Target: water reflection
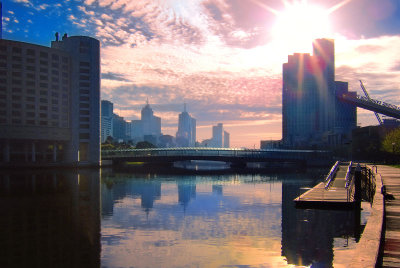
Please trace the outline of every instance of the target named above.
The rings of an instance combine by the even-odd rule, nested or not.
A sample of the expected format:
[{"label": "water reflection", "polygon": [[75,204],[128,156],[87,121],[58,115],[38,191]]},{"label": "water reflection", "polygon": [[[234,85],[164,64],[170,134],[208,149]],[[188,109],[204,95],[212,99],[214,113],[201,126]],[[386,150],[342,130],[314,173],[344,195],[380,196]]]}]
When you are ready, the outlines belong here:
[{"label": "water reflection", "polygon": [[[292,200],[302,192],[301,187],[313,187],[324,170],[300,174],[251,175],[190,176],[162,175],[157,176],[116,174],[103,177],[102,200],[107,202],[103,207],[102,238],[102,263],[106,266],[126,267],[134,263],[136,267],[180,267],[259,266],[285,266],[290,265],[331,267],[334,261],[334,252],[336,248],[343,249],[355,245],[357,235],[357,218],[352,211],[297,210]],[[112,181],[112,188],[108,187],[108,181]],[[110,215],[110,207],[114,213]]]},{"label": "water reflection", "polygon": [[1,173],[0,179],[0,267],[100,267],[100,220],[99,171],[82,172],[79,174],[71,172],[30,171],[25,172]]},{"label": "water reflection", "polygon": [[0,174],[0,267],[205,267],[261,267],[310,266],[329,267],[335,265],[335,258],[344,249],[353,247],[359,236],[360,218],[350,211],[297,210],[292,200],[302,192],[301,188],[313,186],[326,170],[312,170],[305,173],[254,175],[235,174],[219,175],[195,175],[131,174],[89,170],[75,171],[37,171],[5,173]]}]

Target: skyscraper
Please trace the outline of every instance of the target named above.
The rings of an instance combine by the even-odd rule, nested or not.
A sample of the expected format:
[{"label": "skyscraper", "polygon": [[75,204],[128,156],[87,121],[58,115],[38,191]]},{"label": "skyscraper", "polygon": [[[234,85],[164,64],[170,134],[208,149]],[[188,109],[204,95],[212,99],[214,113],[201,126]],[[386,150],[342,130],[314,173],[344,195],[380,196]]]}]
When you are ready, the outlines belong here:
[{"label": "skyscraper", "polygon": [[218,148],[222,148],[223,142],[223,125],[222,123],[218,123],[217,125],[212,127],[212,146]]},{"label": "skyscraper", "polygon": [[113,137],[113,103],[109,101],[106,100],[102,100],[101,103],[101,142],[104,143],[108,137]]},{"label": "skyscraper", "polygon": [[[329,39],[316,39],[313,44],[313,55],[302,53],[296,53],[288,57],[288,62],[283,65],[282,111],[283,120],[282,121],[283,143],[285,147],[309,147],[320,148],[329,146],[329,138],[339,134],[335,130],[337,114],[340,113],[338,103],[339,101],[336,95],[338,83],[335,83],[334,41]],[[345,120],[354,122],[347,124],[348,128],[352,128],[355,124],[354,116]],[[351,112],[355,111],[355,107],[347,107]],[[349,132],[347,129],[343,132]]]},{"label": "skyscraper", "polygon": [[195,146],[196,138],[196,120],[192,117],[189,114],[186,110],[186,104],[184,104],[184,110],[180,115],[179,113],[178,126],[178,130],[176,134],[176,142],[178,147],[193,147]]},{"label": "skyscraper", "polygon": [[132,126],[131,133],[132,137],[136,142],[145,140],[150,142],[156,145],[158,140],[161,135],[161,118],[154,115],[152,108],[150,106],[148,100],[144,106],[141,111],[141,120],[132,120],[131,124]]},{"label": "skyscraper", "polygon": [[60,162],[64,164],[93,165],[99,165],[100,161],[100,50],[99,41],[89,37],[81,36],[63,37],[61,42],[56,34],[56,41],[52,41],[51,48],[23,42],[1,39],[0,44],[0,151],[0,162],[11,163],[15,161],[20,163],[53,162]]},{"label": "skyscraper", "polygon": [[226,148],[230,148],[230,134],[226,131],[224,131],[224,146],[222,147]]}]

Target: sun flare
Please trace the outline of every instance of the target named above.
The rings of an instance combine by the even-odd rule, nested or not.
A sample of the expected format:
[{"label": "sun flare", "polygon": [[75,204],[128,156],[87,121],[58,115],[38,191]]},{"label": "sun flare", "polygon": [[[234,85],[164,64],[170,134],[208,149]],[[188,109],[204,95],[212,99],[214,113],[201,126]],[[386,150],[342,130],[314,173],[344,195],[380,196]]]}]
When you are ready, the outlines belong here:
[{"label": "sun flare", "polygon": [[289,4],[287,4],[285,10],[276,13],[276,20],[272,30],[273,39],[277,44],[282,53],[290,54],[296,52],[311,52],[312,41],[317,38],[332,38],[331,28],[329,18],[329,10],[314,5],[310,5],[305,1]]}]

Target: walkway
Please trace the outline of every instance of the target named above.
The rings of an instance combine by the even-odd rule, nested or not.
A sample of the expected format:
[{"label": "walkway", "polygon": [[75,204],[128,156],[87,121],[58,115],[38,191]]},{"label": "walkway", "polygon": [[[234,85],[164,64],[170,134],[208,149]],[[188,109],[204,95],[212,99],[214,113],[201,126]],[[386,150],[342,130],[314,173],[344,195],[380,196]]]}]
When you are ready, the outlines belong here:
[{"label": "walkway", "polygon": [[346,185],[346,178],[347,170],[349,163],[344,163],[339,166],[334,178],[330,184],[329,187],[325,187],[325,182],[320,183],[294,200],[297,207],[328,208],[335,208],[346,209],[353,208],[354,204],[354,198],[353,187],[347,188]]},{"label": "walkway", "polygon": [[383,183],[386,187],[386,192],[392,194],[394,198],[393,200],[390,200],[387,195],[385,199],[386,223],[386,227],[384,249],[383,256],[382,267],[400,267],[400,169],[388,166],[378,166],[378,173],[380,173],[382,177]]}]

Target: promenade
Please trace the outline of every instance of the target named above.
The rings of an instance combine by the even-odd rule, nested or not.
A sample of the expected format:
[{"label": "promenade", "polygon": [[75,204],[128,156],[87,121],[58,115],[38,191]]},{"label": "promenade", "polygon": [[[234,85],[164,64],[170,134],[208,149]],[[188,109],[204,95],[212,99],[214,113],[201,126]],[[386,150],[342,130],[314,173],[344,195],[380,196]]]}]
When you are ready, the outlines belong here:
[{"label": "promenade", "polygon": [[386,227],[384,245],[384,249],[382,259],[382,267],[400,267],[400,169],[388,166],[378,166],[378,173],[381,175],[383,183],[386,188],[386,192],[390,195],[386,195],[385,200],[385,210],[386,214],[385,218],[386,222]]}]

